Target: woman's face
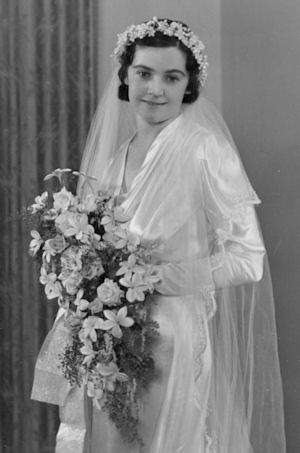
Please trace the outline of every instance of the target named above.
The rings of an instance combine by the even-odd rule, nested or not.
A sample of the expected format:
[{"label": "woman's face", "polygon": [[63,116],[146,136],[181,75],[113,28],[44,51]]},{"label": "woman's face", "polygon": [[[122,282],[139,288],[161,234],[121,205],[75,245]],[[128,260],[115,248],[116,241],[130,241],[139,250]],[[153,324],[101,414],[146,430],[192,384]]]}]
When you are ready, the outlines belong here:
[{"label": "woman's face", "polygon": [[132,64],[128,69],[128,74],[126,79],[129,89],[129,100],[137,117],[139,117],[149,124],[161,124],[170,122],[180,114],[183,99],[189,80],[189,76],[186,70],[186,56],[182,51],[175,47],[145,47],[137,46]]}]

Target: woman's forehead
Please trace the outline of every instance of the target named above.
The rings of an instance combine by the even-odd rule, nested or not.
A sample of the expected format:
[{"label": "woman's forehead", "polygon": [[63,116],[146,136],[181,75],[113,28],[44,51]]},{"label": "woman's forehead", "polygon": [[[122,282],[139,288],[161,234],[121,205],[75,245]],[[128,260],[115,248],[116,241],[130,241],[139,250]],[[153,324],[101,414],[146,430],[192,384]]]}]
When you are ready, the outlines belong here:
[{"label": "woman's forehead", "polygon": [[136,46],[135,54],[133,59],[132,66],[139,66],[139,65],[163,71],[180,70],[186,73],[186,55],[181,50],[176,47],[160,47],[140,46]]}]

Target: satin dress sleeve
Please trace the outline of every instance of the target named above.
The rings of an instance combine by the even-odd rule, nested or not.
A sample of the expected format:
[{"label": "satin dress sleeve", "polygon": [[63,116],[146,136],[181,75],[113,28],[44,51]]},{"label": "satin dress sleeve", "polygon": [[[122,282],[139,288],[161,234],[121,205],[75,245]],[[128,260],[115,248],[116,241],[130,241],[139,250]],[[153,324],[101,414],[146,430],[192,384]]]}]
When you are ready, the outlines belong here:
[{"label": "satin dress sleeve", "polygon": [[[240,162],[228,145],[224,144],[225,149],[220,149],[220,145],[214,136],[208,135],[201,143],[196,155],[199,176],[204,197],[204,208],[207,220],[207,229],[209,238],[210,262],[214,286],[216,289],[229,287],[258,281],[262,278],[265,249],[258,223],[254,205],[261,203],[250,184],[246,175],[241,167]],[[188,267],[185,262],[178,262],[163,263],[155,268],[161,281],[156,286],[156,290],[165,295],[174,295],[180,292],[179,283],[182,279],[182,275],[187,271]],[[196,265],[201,273],[201,268],[206,269],[207,262],[201,257]],[[201,282],[201,275],[199,275],[199,282]]]}]

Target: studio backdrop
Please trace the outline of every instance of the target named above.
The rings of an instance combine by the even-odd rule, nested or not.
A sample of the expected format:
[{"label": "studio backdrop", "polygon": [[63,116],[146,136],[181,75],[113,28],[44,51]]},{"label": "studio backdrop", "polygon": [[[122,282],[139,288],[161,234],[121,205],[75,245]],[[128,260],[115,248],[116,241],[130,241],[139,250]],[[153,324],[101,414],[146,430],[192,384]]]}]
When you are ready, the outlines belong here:
[{"label": "studio backdrop", "polygon": [[1,302],[0,307],[1,339],[1,397],[0,404],[1,430],[0,453],[40,453],[53,452],[58,420],[57,407],[30,401],[30,396],[35,360],[47,331],[51,328],[58,303],[46,300],[39,282],[39,273],[27,251],[30,227],[20,217],[23,208],[33,201],[34,197],[44,191],[43,177],[57,167],[78,168],[89,125],[97,104],[98,94],[97,70],[98,66],[98,2],[91,0],[0,0],[0,168],[1,186]]}]

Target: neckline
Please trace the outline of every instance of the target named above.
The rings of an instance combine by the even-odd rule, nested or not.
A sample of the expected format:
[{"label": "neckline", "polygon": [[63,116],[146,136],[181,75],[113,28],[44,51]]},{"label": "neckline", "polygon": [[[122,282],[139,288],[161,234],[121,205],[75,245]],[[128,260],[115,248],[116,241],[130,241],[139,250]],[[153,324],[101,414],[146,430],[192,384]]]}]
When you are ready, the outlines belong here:
[{"label": "neckline", "polygon": [[124,149],[124,153],[121,171],[121,175],[120,180],[121,181],[120,188],[120,195],[125,198],[132,190],[139,175],[143,169],[146,162],[151,151],[159,139],[172,127],[183,118],[183,112],[182,112],[169,123],[159,132],[150,145],[146,153],[142,164],[139,170],[132,181],[131,186],[127,188],[125,180],[125,175],[127,159],[130,145],[137,133],[136,131],[128,140]]},{"label": "neckline", "polygon": [[126,165],[128,156],[129,148],[130,145],[136,135],[136,131],[130,138],[127,142],[124,150],[124,154],[123,158],[121,176],[121,180],[120,193],[125,196],[126,195],[129,193],[130,189],[132,187],[135,177],[133,180],[130,188],[128,189],[126,185],[125,178]]}]

